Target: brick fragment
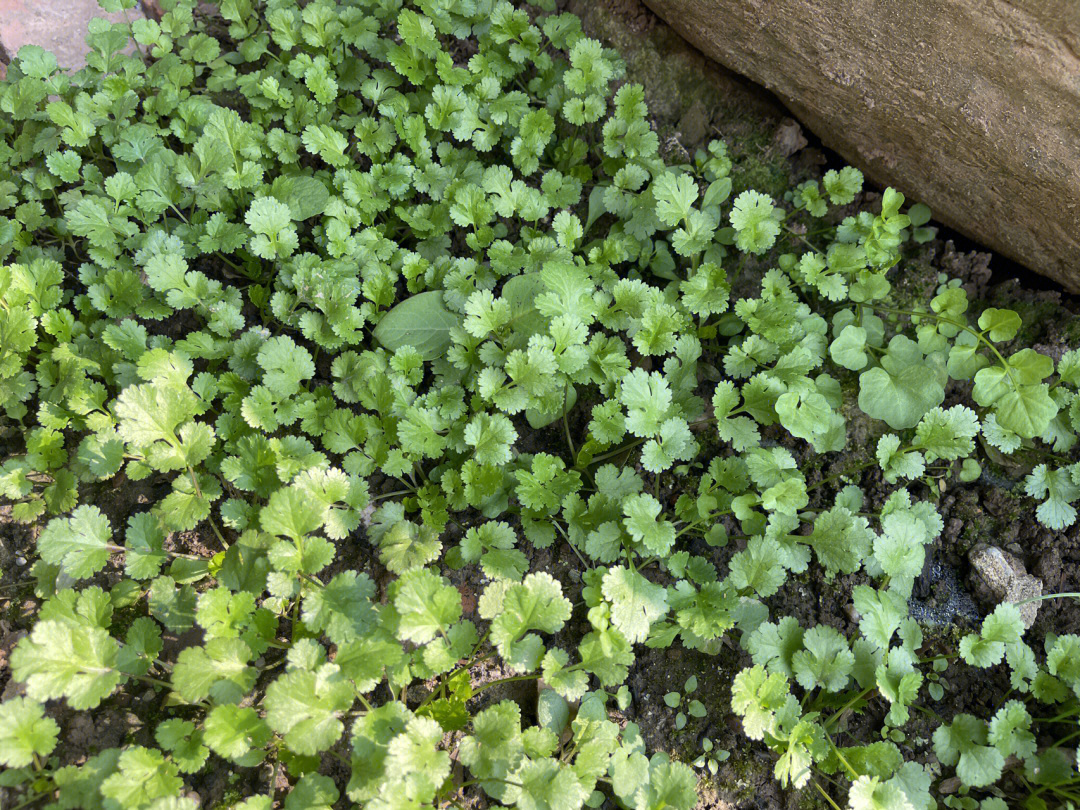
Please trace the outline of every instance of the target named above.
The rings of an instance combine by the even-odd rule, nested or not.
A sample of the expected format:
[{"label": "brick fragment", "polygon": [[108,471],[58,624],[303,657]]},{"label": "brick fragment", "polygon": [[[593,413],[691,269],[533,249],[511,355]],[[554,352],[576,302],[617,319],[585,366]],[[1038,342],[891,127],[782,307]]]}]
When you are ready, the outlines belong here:
[{"label": "brick fragment", "polygon": [[129,11],[107,14],[102,11],[96,0],[0,0],[0,49],[13,59],[21,47],[30,43],[54,52],[60,67],[78,69],[84,65],[89,48],[85,40],[88,23],[93,17],[102,16],[114,22],[130,22],[144,15],[139,5]]}]

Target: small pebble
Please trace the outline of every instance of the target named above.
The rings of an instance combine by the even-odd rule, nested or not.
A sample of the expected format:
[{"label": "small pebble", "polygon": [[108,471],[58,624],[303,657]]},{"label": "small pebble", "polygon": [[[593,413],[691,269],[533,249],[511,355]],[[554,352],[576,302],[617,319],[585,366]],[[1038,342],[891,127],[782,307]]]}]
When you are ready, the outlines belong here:
[{"label": "small pebble", "polygon": [[23,566],[27,563],[26,558],[20,555],[16,557],[16,562],[18,566]]},{"label": "small pebble", "polygon": [[1018,558],[995,546],[980,544],[972,549],[969,555],[977,590],[983,598],[989,601],[1017,603],[1026,602],[1017,606],[1026,628],[1030,628],[1034,622],[1040,606],[1039,601],[1026,601],[1041,596],[1043,591],[1043,582],[1028,573]]}]

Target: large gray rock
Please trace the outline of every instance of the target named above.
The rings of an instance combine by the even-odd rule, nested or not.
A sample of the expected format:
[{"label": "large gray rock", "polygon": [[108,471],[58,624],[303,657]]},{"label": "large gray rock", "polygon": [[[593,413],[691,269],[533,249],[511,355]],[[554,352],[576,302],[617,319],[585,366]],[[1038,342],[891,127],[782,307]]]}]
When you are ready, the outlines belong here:
[{"label": "large gray rock", "polygon": [[930,205],[939,220],[1076,291],[1080,291],[1080,3],[1071,0],[645,0],[650,7],[705,54],[771,89],[828,145],[880,183],[889,184]]}]

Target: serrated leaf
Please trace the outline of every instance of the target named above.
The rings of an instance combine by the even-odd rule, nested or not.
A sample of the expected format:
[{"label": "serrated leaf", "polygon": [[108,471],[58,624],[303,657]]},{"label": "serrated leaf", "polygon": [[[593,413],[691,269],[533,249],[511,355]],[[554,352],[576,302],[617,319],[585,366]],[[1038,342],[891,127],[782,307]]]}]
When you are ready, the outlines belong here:
[{"label": "serrated leaf", "polygon": [[335,665],[325,664],[315,672],[296,670],[281,675],[268,687],[265,699],[266,719],[271,728],[280,733],[291,750],[302,755],[312,755],[328,749],[340,738],[344,728],[339,716],[350,708],[354,700],[352,688]]},{"label": "serrated leaf", "polygon": [[502,594],[500,599],[489,601],[481,599],[481,616],[491,619],[491,638],[503,658],[512,669],[523,671],[534,669],[539,663],[543,650],[539,637],[529,631],[536,630],[547,633],[554,633],[561,629],[570,616],[571,604],[563,595],[560,583],[547,573],[534,573],[526,576],[523,582],[509,585]]},{"label": "serrated leaf", "polygon": [[43,561],[59,565],[71,577],[77,579],[87,578],[103,568],[108,559],[111,536],[111,528],[106,517],[97,507],[84,505],[75,509],[70,518],[56,518],[49,523],[38,539],[38,549]]},{"label": "serrated leaf", "polygon": [[21,768],[31,764],[35,756],[46,757],[55,747],[60,728],[53,719],[45,716],[45,709],[42,704],[28,698],[16,696],[0,704],[0,763],[10,768]]},{"label": "serrated leaf", "polygon": [[632,644],[645,641],[652,625],[668,613],[668,603],[666,589],[649,581],[642,575],[623,566],[615,566],[605,573],[602,582],[603,596],[612,603],[612,622]]},{"label": "serrated leaf", "polygon": [[43,700],[65,697],[73,710],[94,708],[117,687],[123,678],[117,667],[119,646],[106,630],[99,627],[54,620],[38,621],[29,637],[21,640],[10,656],[13,679],[27,683],[27,694],[32,698]]}]

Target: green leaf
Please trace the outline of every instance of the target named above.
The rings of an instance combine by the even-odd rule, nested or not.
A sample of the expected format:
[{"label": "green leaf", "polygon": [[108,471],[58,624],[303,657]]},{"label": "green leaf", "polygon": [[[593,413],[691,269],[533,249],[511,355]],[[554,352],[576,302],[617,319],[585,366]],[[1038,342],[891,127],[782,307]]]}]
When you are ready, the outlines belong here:
[{"label": "green leaf", "polygon": [[183,785],[183,781],[177,774],[177,768],[175,764],[166,760],[160,751],[134,746],[122,751],[117,763],[118,771],[104,780],[100,788],[102,796],[121,807],[138,807],[149,806],[154,800],[177,796]]},{"label": "green leaf", "polygon": [[528,761],[513,773],[522,785],[521,793],[527,806],[545,810],[573,810],[581,807],[589,793],[574,770],[553,759],[547,758]]},{"label": "green leaf", "polygon": [[1004,757],[1015,756],[1026,758],[1036,753],[1038,746],[1035,737],[1030,730],[1033,720],[1023,703],[1018,700],[1010,700],[998,709],[989,725],[988,741],[995,746]]},{"label": "green leaf", "polygon": [[945,370],[937,355],[924,356],[916,343],[903,335],[897,335],[890,341],[887,353],[881,360],[881,366],[867,370],[860,375],[859,407],[870,417],[883,420],[892,428],[897,430],[914,427],[925,414],[944,400]]},{"label": "green leaf", "polygon": [[830,346],[829,352],[832,359],[840,365],[851,370],[858,371],[865,367],[868,361],[868,357],[865,350],[867,339],[867,333],[864,328],[848,324]]},{"label": "green leaf", "polygon": [[83,505],[74,510],[70,518],[57,518],[50,521],[38,539],[38,552],[46,562],[59,565],[66,574],[75,579],[87,578],[103,568],[108,559],[110,548],[111,528],[107,519],[98,507]]},{"label": "green leaf", "polygon": [[392,572],[399,575],[428,563],[438,557],[442,547],[435,530],[430,525],[418,525],[408,520],[400,520],[378,535],[377,539],[380,549],[380,560]]},{"label": "green leaf", "polygon": [[442,291],[428,291],[407,298],[381,317],[375,328],[374,335],[382,346],[393,352],[404,346],[413,346],[424,360],[431,360],[442,356],[451,343],[451,330],[462,325],[461,318],[445,309]]},{"label": "green leaf", "polygon": [[654,180],[652,187],[653,197],[657,200],[656,214],[658,219],[669,228],[679,225],[689,214],[698,196],[698,188],[693,179],[687,175],[668,171],[662,174]]},{"label": "green leaf", "polygon": [[780,230],[780,224],[776,216],[777,212],[770,197],[755,191],[748,190],[742,192],[735,198],[730,217],[731,224],[736,232],[736,246],[744,252],[760,255],[773,245]]},{"label": "green leaf", "polygon": [[536,668],[544,651],[539,637],[529,631],[537,630],[547,633],[554,633],[561,629],[570,616],[572,604],[563,596],[560,583],[547,573],[528,574],[521,583],[511,584],[504,589],[497,584],[487,588],[481,598],[479,608],[481,617],[491,620],[491,638],[505,662],[515,671],[528,671]]},{"label": "green leaf", "polygon": [[1015,645],[1021,640],[1025,627],[1018,608],[1011,603],[1003,602],[996,607],[994,612],[984,619],[981,631],[978,635],[970,634],[961,639],[959,651],[964,661],[973,666],[983,668],[1000,664],[1008,647]]},{"label": "green leaf", "polygon": [[473,417],[465,427],[464,436],[465,443],[474,449],[474,457],[479,464],[488,465],[501,465],[510,462],[512,445],[518,436],[517,432],[509,418],[502,414],[491,414],[481,413]]},{"label": "green leaf", "polygon": [[883,782],[877,777],[861,775],[852,783],[849,793],[849,810],[916,810],[915,806],[909,801],[907,796],[900,787],[888,781]]},{"label": "green leaf", "polygon": [[979,423],[977,415],[971,410],[963,406],[957,405],[948,409],[934,408],[923,416],[916,429],[915,445],[924,449],[927,461],[931,463],[940,458],[949,461],[969,455],[974,449],[974,438],[979,432]]},{"label": "green leaf", "polygon": [[1072,475],[1065,469],[1051,469],[1045,464],[1038,464],[1025,479],[1025,491],[1029,496],[1043,500],[1036,510],[1036,515],[1041,523],[1051,529],[1060,530],[1072,525],[1077,518],[1077,510],[1072,504],[1080,495],[1080,487],[1075,483]]},{"label": "green leaf", "polygon": [[1049,394],[1049,387],[1045,384],[1022,386],[1007,392],[994,402],[995,414],[1001,427],[1012,431],[1022,438],[1033,438],[1043,433],[1060,408]]},{"label": "green leaf", "polygon": [[54,749],[60,729],[53,719],[45,716],[45,709],[42,704],[25,697],[13,697],[0,704],[0,763],[10,768],[21,768],[31,764],[36,756],[45,758]]},{"label": "green leaf", "polygon": [[668,613],[667,593],[665,588],[650,582],[642,574],[617,565],[603,575],[602,591],[605,598],[612,603],[611,616],[612,622],[632,644],[645,641],[653,624]]},{"label": "green leaf", "polygon": [[245,222],[254,234],[249,243],[249,248],[255,255],[268,260],[290,256],[296,249],[299,243],[296,230],[292,223],[292,213],[288,205],[272,197],[261,197],[253,200],[245,215]]},{"label": "green leaf", "polygon": [[209,749],[203,742],[203,731],[197,730],[194,723],[178,718],[172,718],[159,723],[155,731],[155,739],[160,747],[169,752],[178,769],[184,773],[196,773],[202,768],[209,755]]},{"label": "green leaf", "polygon": [[902,595],[892,590],[875,590],[867,585],[858,585],[853,590],[853,604],[859,615],[859,627],[863,637],[884,652],[889,649],[893,635],[900,627],[901,623],[907,616],[907,603]]},{"label": "green leaf", "polygon": [[1053,359],[1029,349],[1023,349],[1008,358],[1007,365],[995,365],[978,371],[974,377],[973,399],[982,407],[993,407],[999,426],[1024,438],[1032,438],[1044,432],[1060,408],[1049,392],[1049,385],[1040,382],[1054,372]]},{"label": "green leaf", "polygon": [[779,544],[775,539],[756,536],[749,541],[746,549],[733,556],[730,563],[729,581],[737,590],[753,590],[760,598],[767,598],[776,593],[787,578],[787,572],[783,565],[783,555]]},{"label": "green leaf", "polygon": [[767,673],[763,666],[755,666],[743,670],[736,675],[732,685],[732,709],[741,716],[745,732],[751,739],[760,740],[774,728],[776,713],[785,707],[790,696],[790,689],[787,679],[780,673]]},{"label": "green leaf", "polygon": [[794,654],[792,660],[792,668],[796,681],[808,691],[819,686],[827,691],[836,692],[841,691],[847,685],[855,659],[848,646],[847,640],[837,631],[825,625],[815,625],[803,634],[803,649]]},{"label": "green leaf", "polygon": [[47,620],[38,622],[29,636],[21,640],[11,654],[12,677],[27,684],[27,695],[37,701],[65,697],[73,710],[96,708],[119,684],[123,678],[117,667],[119,645],[103,628],[73,622]]},{"label": "green leaf", "polygon": [[263,530],[298,541],[316,531],[323,525],[327,511],[325,505],[313,499],[297,487],[285,487],[274,492],[269,499],[269,503],[260,510],[259,517]]},{"label": "green leaf", "polygon": [[32,78],[45,79],[58,69],[57,59],[52,53],[37,45],[22,45],[16,54],[19,68],[23,73]]},{"label": "green leaf", "polygon": [[460,593],[446,579],[427,569],[416,569],[403,573],[396,585],[396,593],[394,597],[394,605],[400,615],[399,634],[405,640],[420,644],[426,643],[439,635],[445,636],[451,625],[460,618],[462,610]]},{"label": "green leaf", "polygon": [[166,536],[162,523],[159,517],[148,511],[129,516],[125,539],[125,573],[135,579],[153,579],[159,574],[168,557],[163,548]]},{"label": "green leaf", "polygon": [[193,703],[211,697],[219,703],[237,703],[253,687],[258,674],[249,664],[253,654],[246,643],[240,639],[216,638],[206,642],[205,646],[190,646],[180,651],[172,671],[172,682],[177,694],[184,700]]},{"label": "green leaf", "polygon": [[275,179],[271,187],[271,195],[288,206],[293,220],[301,221],[323,214],[330,199],[330,195],[324,184],[317,178],[307,175],[282,175]]},{"label": "green leaf", "polygon": [[245,767],[251,767],[261,762],[264,753],[262,749],[269,741],[273,733],[252,707],[243,707],[227,704],[214,707],[207,715],[204,726],[206,744],[210,749],[223,758],[231,760]]},{"label": "green leaf", "polygon": [[672,399],[670,387],[662,375],[655,372],[651,374],[641,369],[634,369],[622,379],[620,400],[627,408],[626,428],[636,436],[647,437],[655,435],[668,414]]},{"label": "green leaf", "polygon": [[940,726],[933,734],[934,751],[941,763],[946,766],[956,766],[956,773],[965,785],[972,787],[985,787],[996,781],[1001,775],[1005,759],[995,747],[988,745],[988,730],[986,722],[965,712],[955,716],[950,724]]},{"label": "green leaf", "polygon": [[858,169],[848,166],[839,170],[831,169],[823,175],[823,185],[831,200],[834,205],[847,205],[854,201],[855,196],[861,191],[863,183],[863,175]]},{"label": "green leaf", "polygon": [[563,402],[555,411],[541,411],[534,408],[526,409],[525,416],[529,426],[536,430],[543,429],[571,411],[577,402],[578,396],[576,388],[570,384],[567,389]]},{"label": "green leaf", "polygon": [[746,648],[751,655],[755,664],[765,666],[770,673],[779,673],[787,677],[793,676],[792,660],[795,653],[803,648],[804,630],[793,616],[784,616],[778,623],[764,622],[751,633],[746,643]]},{"label": "green leaf", "polygon": [[339,716],[350,708],[354,700],[354,693],[350,684],[341,676],[340,669],[332,664],[324,664],[316,672],[296,670],[281,675],[268,687],[264,701],[267,724],[275,731],[281,734],[291,750],[302,755],[313,755],[329,749],[340,738],[344,728]]},{"label": "green leaf", "polygon": [[827,573],[832,577],[837,573],[853,573],[858,570],[870,551],[873,534],[869,530],[867,521],[863,518],[852,515],[849,510],[841,506],[837,506],[822,513],[815,519],[813,530],[809,538],[809,542]]},{"label": "green leaf", "polygon": [[874,556],[881,569],[889,578],[889,586],[906,598],[910,596],[914,581],[922,571],[925,559],[925,545],[930,539],[924,525],[920,520],[909,513],[898,512],[882,516],[882,533],[873,540]]},{"label": "green leaf", "polygon": [[1013,339],[1022,325],[1022,321],[1017,313],[1011,310],[1007,310],[990,307],[983,311],[978,320],[979,328],[987,333],[991,340],[995,342],[1003,342]]},{"label": "green leaf", "polygon": [[305,773],[286,797],[284,805],[286,810],[331,810],[335,807],[340,795],[335,783],[330,777],[315,773]]},{"label": "green leaf", "polygon": [[302,617],[306,626],[314,632],[325,632],[334,643],[340,645],[361,637],[367,633],[376,622],[376,614],[371,599],[375,592],[375,585],[366,574],[358,574],[354,571],[343,571],[332,578],[325,586],[311,590],[304,596]]},{"label": "green leaf", "polygon": [[652,554],[663,557],[667,555],[674,543],[676,532],[674,525],[665,519],[658,519],[662,510],[661,504],[650,495],[642,493],[625,498],[622,505],[625,516],[623,523],[633,540],[641,544]]},{"label": "green leaf", "polygon": [[386,771],[389,776],[388,784],[397,786],[404,797],[415,804],[430,802],[449,774],[452,765],[448,752],[437,749],[444,735],[442,727],[432,718],[414,717],[407,721],[404,732],[393,738],[387,747],[386,760]]},{"label": "green leaf", "polygon": [[885,479],[889,483],[893,483],[900,478],[915,479],[922,475],[925,470],[925,458],[921,452],[907,448],[901,449],[901,443],[899,437],[894,434],[886,434],[879,439],[876,451],[876,457]]},{"label": "green leaf", "polygon": [[149,447],[157,443],[176,444],[176,431],[180,425],[193,417],[196,413],[197,401],[193,393],[185,386],[169,382],[158,381],[153,383],[130,386],[124,389],[116,402],[115,410],[119,419],[118,428],[120,435],[127,441],[139,447]]},{"label": "green leaf", "polygon": [[259,365],[264,371],[263,382],[273,395],[280,399],[292,396],[299,391],[302,383],[314,375],[315,367],[311,357],[307,350],[299,346],[289,337],[284,335],[269,339],[261,347],[256,358]]}]

